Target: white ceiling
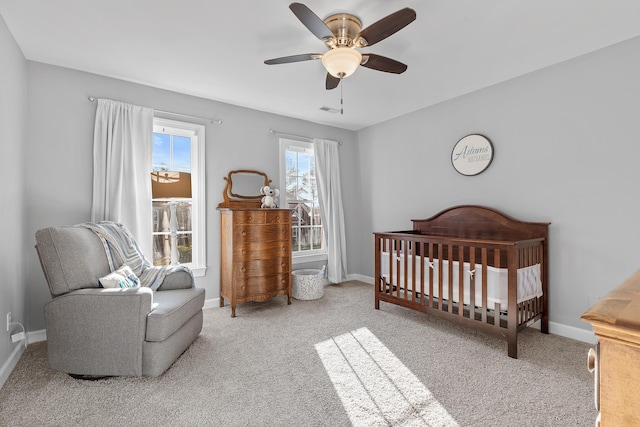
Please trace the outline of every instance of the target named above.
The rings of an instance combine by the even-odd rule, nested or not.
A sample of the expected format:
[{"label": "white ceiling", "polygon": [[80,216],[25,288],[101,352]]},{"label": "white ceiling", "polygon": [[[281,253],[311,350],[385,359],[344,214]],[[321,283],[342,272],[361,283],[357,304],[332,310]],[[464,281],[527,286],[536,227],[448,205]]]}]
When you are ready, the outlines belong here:
[{"label": "white ceiling", "polygon": [[400,75],[379,72],[361,67],[343,82],[344,115],[320,111],[321,106],[340,108],[340,88],[330,91],[324,89],[325,72],[319,60],[279,65],[264,65],[265,59],[302,53],[323,53],[326,49],[323,43],[310,33],[289,9],[290,0],[121,0],[99,1],[77,0],[0,0],[0,13],[27,59],[75,69],[352,130],[357,130],[465,94],[640,35],[640,0],[307,0],[303,2],[321,18],[337,12],[350,12],[360,17],[364,27],[404,7],[412,7],[417,13],[417,20],[390,37],[363,51],[391,57],[408,65],[408,70]]}]

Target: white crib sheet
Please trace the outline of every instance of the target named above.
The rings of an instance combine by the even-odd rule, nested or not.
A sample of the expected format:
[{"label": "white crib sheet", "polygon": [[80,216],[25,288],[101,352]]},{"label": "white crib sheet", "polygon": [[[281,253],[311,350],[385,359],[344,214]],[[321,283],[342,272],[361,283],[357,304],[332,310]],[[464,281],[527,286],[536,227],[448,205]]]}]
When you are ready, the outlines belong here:
[{"label": "white crib sheet", "polygon": [[[501,310],[506,310],[508,306],[508,269],[487,266],[487,308],[493,309],[496,303],[500,303]],[[542,288],[540,263],[517,270],[517,299],[518,303],[543,295]],[[404,254],[394,255],[392,266],[393,285],[411,291],[413,290],[413,264],[410,256],[407,261],[407,278],[405,283],[405,269]],[[482,265],[476,264],[472,272],[469,263],[464,262],[463,269],[464,279],[464,304],[470,304],[470,278],[475,275],[475,306],[482,307]],[[449,277],[449,260],[442,260],[443,299],[459,302],[459,261],[453,261],[452,281],[453,285],[453,298],[449,298],[448,291]],[[424,294],[429,295],[429,270],[433,270],[433,297],[439,298],[438,284],[440,264],[439,260],[435,259],[430,263],[428,258],[424,258],[424,265],[425,278],[424,283]],[[381,274],[388,283],[390,279],[389,270],[389,252],[381,252]],[[416,291],[420,292],[420,280],[421,270],[419,264],[420,257],[416,257],[416,267],[415,278],[417,286]],[[399,275],[397,269],[399,259],[400,268]]]}]

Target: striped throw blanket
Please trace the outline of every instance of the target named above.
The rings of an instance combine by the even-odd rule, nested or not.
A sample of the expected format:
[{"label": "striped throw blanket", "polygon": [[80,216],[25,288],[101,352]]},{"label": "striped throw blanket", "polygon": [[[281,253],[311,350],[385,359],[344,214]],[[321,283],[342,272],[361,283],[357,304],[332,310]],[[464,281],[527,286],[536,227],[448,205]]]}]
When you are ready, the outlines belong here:
[{"label": "striped throw blanket", "polygon": [[154,292],[161,285],[167,275],[175,271],[187,271],[191,276],[191,280],[193,285],[193,276],[191,270],[183,266],[153,266],[147,259],[141,251],[138,245],[132,235],[124,225],[110,221],[102,221],[94,223],[84,223],[79,225],[90,229],[96,233],[103,243],[110,267],[112,272],[119,268],[124,264],[128,265],[140,280],[141,286],[150,287]]}]

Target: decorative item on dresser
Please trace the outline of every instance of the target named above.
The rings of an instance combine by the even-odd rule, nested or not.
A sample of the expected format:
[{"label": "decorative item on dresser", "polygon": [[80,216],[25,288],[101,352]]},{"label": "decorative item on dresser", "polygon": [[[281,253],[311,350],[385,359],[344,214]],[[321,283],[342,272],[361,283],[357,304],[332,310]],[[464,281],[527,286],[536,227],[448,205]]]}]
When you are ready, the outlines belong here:
[{"label": "decorative item on dresser", "polygon": [[596,426],[606,427],[611,426],[636,426],[640,425],[640,357],[640,269],[629,278],[582,315],[581,319],[590,322],[599,341],[595,348],[590,350],[588,358],[588,369],[594,373],[595,387],[595,405],[599,412],[596,422]]},{"label": "decorative item on dresser", "polygon": [[449,208],[427,219],[413,220],[413,230],[381,233],[375,233],[375,308],[379,309],[381,300],[448,319],[462,325],[508,340],[508,357],[517,358],[517,333],[539,319],[542,333],[548,333],[548,223],[522,222],[488,207],[466,205]]},{"label": "decorative item on dresser", "polygon": [[291,282],[291,270],[292,232],[291,224],[292,210],[276,208],[261,209],[263,194],[257,194],[263,186],[268,186],[271,181],[265,173],[249,170],[236,170],[231,172],[224,178],[227,182],[223,194],[224,201],[218,205],[221,215],[221,258],[220,281],[220,306],[223,307],[226,299],[231,303],[232,317],[236,317],[236,305],[249,301],[265,301],[277,295],[287,295],[289,305],[291,302],[292,291]]}]

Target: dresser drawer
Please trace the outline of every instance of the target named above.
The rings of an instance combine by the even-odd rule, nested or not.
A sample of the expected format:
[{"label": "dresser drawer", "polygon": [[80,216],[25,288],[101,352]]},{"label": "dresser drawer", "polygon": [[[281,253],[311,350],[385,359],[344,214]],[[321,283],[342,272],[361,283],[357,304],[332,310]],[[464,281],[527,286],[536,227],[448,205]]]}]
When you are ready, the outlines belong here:
[{"label": "dresser drawer", "polygon": [[245,298],[249,296],[252,296],[272,293],[281,290],[285,290],[289,288],[290,273],[283,273],[266,276],[254,277],[242,279],[238,279],[235,284],[236,286],[236,294],[238,298]]},{"label": "dresser drawer", "polygon": [[273,242],[267,243],[259,242],[248,243],[234,248],[234,259],[240,260],[259,259],[269,259],[285,257],[289,257],[291,254],[291,248],[288,240],[283,241]]},{"label": "dresser drawer", "polygon": [[268,259],[258,259],[243,261],[237,261],[235,264],[236,277],[241,278],[245,278],[255,276],[266,276],[281,273],[289,272],[290,268],[290,260],[288,256],[283,257]]},{"label": "dresser drawer", "polygon": [[290,225],[275,224],[271,225],[245,225],[247,224],[235,227],[234,232],[234,240],[237,244],[254,243],[269,243],[286,241],[290,240]]},{"label": "dresser drawer", "polygon": [[280,224],[287,225],[291,223],[292,218],[292,214],[290,210],[284,211],[270,211],[266,210],[265,213],[265,223],[270,224]]},{"label": "dresser drawer", "polygon": [[279,210],[257,209],[255,210],[250,210],[234,212],[233,219],[234,225],[251,224],[290,224],[292,214],[290,210]]},{"label": "dresser drawer", "polygon": [[265,216],[265,212],[261,210],[248,210],[246,211],[238,211],[234,212],[233,217],[233,221],[234,225],[249,224],[266,224]]}]

